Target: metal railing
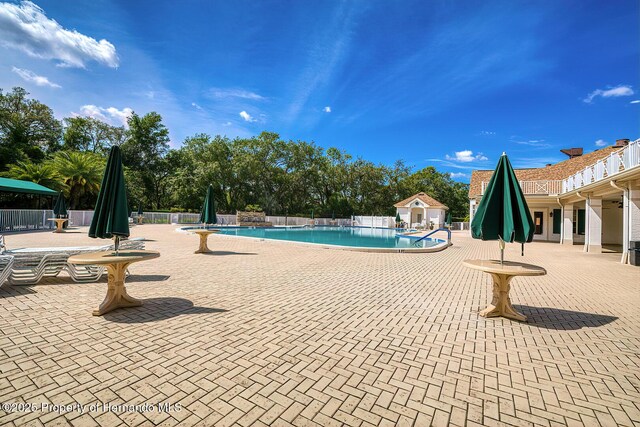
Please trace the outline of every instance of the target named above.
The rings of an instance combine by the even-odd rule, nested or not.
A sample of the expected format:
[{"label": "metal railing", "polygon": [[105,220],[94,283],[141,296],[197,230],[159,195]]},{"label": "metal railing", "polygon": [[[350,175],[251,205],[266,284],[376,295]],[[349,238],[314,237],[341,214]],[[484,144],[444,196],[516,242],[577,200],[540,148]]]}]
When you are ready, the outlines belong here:
[{"label": "metal railing", "polygon": [[608,157],[590,165],[573,175],[563,180],[562,188],[562,192],[569,192],[606,178],[631,169],[640,166],[640,138],[630,143],[625,147],[619,150],[612,152]]},{"label": "metal railing", "polygon": [[447,233],[447,243],[451,244],[451,233],[450,229],[446,228],[439,228],[435,230],[418,239],[414,242],[414,245],[418,246],[418,243],[423,240],[438,232],[443,231]]},{"label": "metal railing", "polygon": [[37,210],[15,209],[0,209],[0,232],[33,230],[44,229],[50,229],[54,228],[53,221],[48,221],[48,219],[54,217],[53,210]]},{"label": "metal railing", "polygon": [[[563,180],[536,180],[532,181],[518,181],[522,190],[524,195],[556,195],[562,193],[563,184]],[[486,181],[482,181],[481,194],[484,195],[488,182]]]}]

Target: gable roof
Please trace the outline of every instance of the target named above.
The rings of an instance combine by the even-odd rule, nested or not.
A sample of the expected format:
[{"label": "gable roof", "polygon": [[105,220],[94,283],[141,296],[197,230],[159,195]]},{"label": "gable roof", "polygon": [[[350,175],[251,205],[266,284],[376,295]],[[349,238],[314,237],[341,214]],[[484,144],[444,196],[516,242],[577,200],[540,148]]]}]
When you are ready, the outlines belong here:
[{"label": "gable roof", "polygon": [[[622,148],[618,146],[609,146],[589,153],[554,164],[540,168],[518,169],[514,169],[517,179],[521,181],[556,180],[563,180],[592,164],[608,156],[613,152]],[[488,182],[493,174],[494,170],[474,170],[471,177],[469,189],[469,197],[472,198],[481,195],[482,189],[482,182]]]},{"label": "gable roof", "polygon": [[448,210],[448,207],[430,196],[423,192],[420,192],[395,204],[394,203],[394,207],[405,207],[414,200],[417,199],[421,201],[430,207],[439,208],[443,209]]},{"label": "gable roof", "polygon": [[54,196],[59,193],[48,188],[30,181],[17,180],[13,179],[5,178],[0,178],[0,191],[7,192],[36,194],[50,196]]}]

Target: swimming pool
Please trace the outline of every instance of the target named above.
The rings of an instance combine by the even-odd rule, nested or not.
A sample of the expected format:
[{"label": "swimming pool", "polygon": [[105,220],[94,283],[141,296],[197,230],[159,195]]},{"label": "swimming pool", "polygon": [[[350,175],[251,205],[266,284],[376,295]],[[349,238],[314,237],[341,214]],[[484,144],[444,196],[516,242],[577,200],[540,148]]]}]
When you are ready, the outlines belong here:
[{"label": "swimming pool", "polygon": [[[209,227],[220,230],[219,234],[232,236],[291,241],[356,250],[373,251],[390,251],[429,252],[443,249],[448,246],[446,240],[426,238],[418,242],[418,237],[402,235],[403,230],[383,228],[315,226],[317,227],[274,227],[270,228],[252,227]],[[186,232],[196,227],[184,227]]]}]

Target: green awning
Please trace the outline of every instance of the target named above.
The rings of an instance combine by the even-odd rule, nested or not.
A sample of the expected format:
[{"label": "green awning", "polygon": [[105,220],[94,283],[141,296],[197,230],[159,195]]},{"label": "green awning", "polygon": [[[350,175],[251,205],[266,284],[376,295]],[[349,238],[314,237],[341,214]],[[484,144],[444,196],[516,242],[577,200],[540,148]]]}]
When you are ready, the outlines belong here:
[{"label": "green awning", "polygon": [[18,180],[6,178],[0,178],[0,191],[4,192],[23,193],[43,195],[50,196],[55,196],[59,193],[53,190],[38,184],[28,181]]}]

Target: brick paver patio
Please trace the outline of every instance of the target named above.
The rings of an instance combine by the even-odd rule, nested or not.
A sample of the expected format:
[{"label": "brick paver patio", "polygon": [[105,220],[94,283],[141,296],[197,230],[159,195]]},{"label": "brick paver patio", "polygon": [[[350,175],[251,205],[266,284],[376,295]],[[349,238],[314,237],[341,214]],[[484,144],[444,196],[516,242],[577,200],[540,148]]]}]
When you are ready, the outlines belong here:
[{"label": "brick paver patio", "polygon": [[[547,276],[514,279],[511,296],[515,307],[529,317],[529,323],[480,318],[476,312],[488,304],[491,294],[489,275],[460,266],[464,258],[497,258],[497,243],[472,240],[463,232],[454,233],[454,247],[435,254],[384,254],[349,252],[282,242],[248,240],[216,235],[209,238],[212,255],[193,255],[199,237],[175,232],[169,225],[145,225],[132,228],[132,235],[150,238],[146,248],[161,251],[161,258],[132,266],[127,286],[130,294],[145,300],[144,307],[119,310],[97,318],[90,311],[104,299],[106,283],[78,284],[63,276],[29,287],[0,288],[0,403],[26,402],[30,407],[5,406],[0,411],[0,425],[88,425],[319,426],[419,426],[528,425],[557,426],[640,425],[640,269],[618,264],[618,254],[585,255],[578,246],[568,248],[552,243],[530,243],[521,258],[518,245],[508,245],[506,259],[541,265],[549,271]],[[7,247],[95,244],[83,228],[61,235],[42,232],[6,235]]]}]

